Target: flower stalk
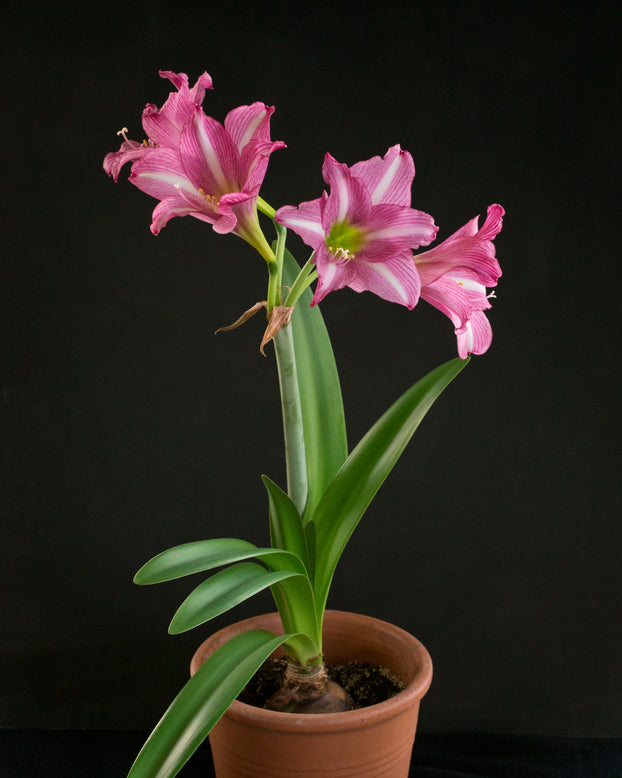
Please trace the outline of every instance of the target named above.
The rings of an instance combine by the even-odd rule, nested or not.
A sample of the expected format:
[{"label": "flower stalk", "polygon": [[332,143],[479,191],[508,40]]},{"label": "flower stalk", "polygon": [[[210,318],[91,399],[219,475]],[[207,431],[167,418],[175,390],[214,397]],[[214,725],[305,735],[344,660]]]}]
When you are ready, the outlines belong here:
[{"label": "flower stalk", "polygon": [[314,282],[317,278],[317,270],[314,270],[314,254],[312,254],[308,261],[303,267],[297,277],[289,292],[285,302],[285,306],[295,306],[300,296],[310,284]]},{"label": "flower stalk", "polygon": [[259,195],[257,198],[257,206],[258,210],[273,220],[275,216],[276,210],[272,207],[262,198]]},{"label": "flower stalk", "polygon": [[278,332],[274,339],[276,359],[279,379],[284,435],[287,482],[287,493],[302,515],[307,499],[308,487],[303,422],[292,330],[291,325],[287,325]]},{"label": "flower stalk", "polygon": [[267,312],[269,319],[274,307],[282,303],[282,292],[281,288],[284,251],[287,231],[285,227],[275,223],[277,237],[275,251],[272,255],[273,261],[268,263],[269,278],[267,300]]}]

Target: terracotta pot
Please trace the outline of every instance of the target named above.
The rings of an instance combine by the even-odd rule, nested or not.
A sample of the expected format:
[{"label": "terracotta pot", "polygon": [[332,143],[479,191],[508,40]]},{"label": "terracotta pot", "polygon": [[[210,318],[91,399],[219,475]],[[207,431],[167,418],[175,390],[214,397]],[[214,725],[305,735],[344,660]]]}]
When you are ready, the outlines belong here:
[{"label": "terracotta pot", "polygon": [[[324,651],[327,664],[339,664],[351,661],[369,662],[387,667],[406,685],[406,689],[385,702],[350,712],[306,715],[269,711],[235,701],[209,735],[217,778],[389,778],[407,778],[420,703],[431,682],[432,662],[424,646],[407,632],[381,620],[348,612],[326,611],[324,623]],[[245,620],[217,632],[200,646],[191,663],[191,673],[195,672],[206,658],[231,637],[243,631],[261,628],[283,635],[279,614],[273,613]]]}]

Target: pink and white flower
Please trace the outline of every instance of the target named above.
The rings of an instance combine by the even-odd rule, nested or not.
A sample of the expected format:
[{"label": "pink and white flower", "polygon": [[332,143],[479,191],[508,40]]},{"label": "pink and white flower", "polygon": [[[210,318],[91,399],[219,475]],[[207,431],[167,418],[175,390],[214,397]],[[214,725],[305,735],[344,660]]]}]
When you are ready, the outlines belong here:
[{"label": "pink and white flower", "polygon": [[499,204],[489,206],[484,224],[478,230],[478,216],[471,220],[458,231],[434,248],[415,256],[415,263],[421,279],[421,297],[447,315],[454,324],[459,356],[464,359],[469,354],[482,354],[489,348],[492,338],[492,327],[483,311],[491,307],[489,300],[494,294],[487,294],[486,288],[496,286],[502,272],[495,255],[494,239],[501,229],[504,210]]},{"label": "pink and white flower", "polygon": [[186,74],[160,73],[171,80],[178,89],[177,93],[172,93],[161,110],[148,104],[143,113],[143,127],[149,138],[142,144],[125,139],[118,153],[106,155],[103,168],[117,180],[120,168],[129,160],[133,163],[129,180],[142,191],[160,200],[153,213],[151,231],[156,235],[172,217],[189,215],[212,224],[217,233],[233,232],[248,241],[266,258],[272,260],[273,255],[265,240],[257,219],[257,198],[272,151],[285,146],[283,142],[270,140],[269,120],[274,109],[258,102],[232,110],[226,117],[224,125],[204,113],[200,105],[211,80],[205,72],[190,90]]},{"label": "pink and white flower", "polygon": [[411,309],[417,304],[420,291],[420,278],[413,261],[412,249],[430,244],[438,231],[431,215],[411,208],[411,188],[415,173],[414,164],[410,154],[396,145],[389,149],[383,158],[375,157],[349,167],[336,161],[330,154],[326,155],[323,167],[323,176],[331,191],[316,200],[301,203],[298,207],[285,206],[276,211],[276,221],[296,232],[313,249],[318,275],[318,281],[312,304],[316,304],[332,291],[347,286],[358,292],[368,290],[389,301],[400,303]]},{"label": "pink and white flower", "polygon": [[192,117],[195,105],[202,105],[206,89],[212,89],[212,79],[206,71],[201,75],[193,87],[189,89],[188,76],[184,73],[176,73],[169,71],[159,71],[159,75],[170,80],[177,89],[177,92],[172,92],[160,110],[154,104],[148,103],[143,110],[142,119],[143,128],[149,140],[139,142],[126,138],[127,128],[123,128],[118,134],[124,138],[119,151],[107,154],[104,159],[104,170],[117,182],[122,166],[128,162],[135,161],[157,146],[174,147],[178,145],[182,128]]}]

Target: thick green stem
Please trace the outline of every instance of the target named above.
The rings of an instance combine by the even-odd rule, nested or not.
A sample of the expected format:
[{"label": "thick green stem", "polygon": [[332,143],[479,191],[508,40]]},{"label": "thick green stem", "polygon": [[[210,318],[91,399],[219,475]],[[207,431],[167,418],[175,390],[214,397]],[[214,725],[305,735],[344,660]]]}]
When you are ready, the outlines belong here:
[{"label": "thick green stem", "polygon": [[306,461],[301,406],[293,340],[293,333],[291,325],[287,325],[278,332],[274,339],[280,387],[284,434],[287,478],[287,492],[301,514],[306,504],[308,489]]}]

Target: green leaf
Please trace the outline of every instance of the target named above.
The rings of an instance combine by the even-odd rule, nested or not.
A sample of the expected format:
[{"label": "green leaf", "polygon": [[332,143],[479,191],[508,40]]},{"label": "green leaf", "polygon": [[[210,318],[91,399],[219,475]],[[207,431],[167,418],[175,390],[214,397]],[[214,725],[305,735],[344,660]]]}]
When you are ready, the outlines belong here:
[{"label": "green leaf", "polygon": [[269,478],[264,475],[262,479],[268,493],[269,503],[270,530],[272,547],[288,551],[294,554],[303,561],[307,570],[309,570],[309,561],[306,540],[302,520],[297,508],[288,495]]},{"label": "green leaf", "polygon": [[315,575],[316,563],[317,536],[315,522],[311,519],[304,525],[305,536],[308,550],[310,569],[314,571],[313,576]]},{"label": "green leaf", "polygon": [[289,642],[290,647],[288,653],[296,658],[300,664],[305,665],[312,659],[322,653],[322,643],[321,628],[319,624],[312,585],[309,579],[303,576],[292,576],[272,586],[271,590],[285,631],[298,633]]},{"label": "green leaf", "polygon": [[[297,658],[303,665],[312,657],[321,653],[322,645],[321,628],[318,621],[312,584],[308,574],[304,577],[292,577],[273,586],[272,591],[284,628],[288,632],[304,633],[310,639],[303,641],[298,639],[294,652]],[[269,498],[271,540],[274,547],[288,550],[304,561],[307,571],[310,570],[305,532],[299,512],[290,497],[266,476],[262,476]]]},{"label": "green leaf", "polygon": [[303,562],[284,551],[267,548],[260,548],[249,542],[237,539],[222,538],[186,543],[167,550],[159,554],[144,565],[135,575],[134,582],[141,585],[160,583],[196,573],[202,572],[234,562],[252,558],[259,558],[272,569],[283,569],[283,563],[276,562],[276,557],[286,557],[287,568],[303,573],[305,569]]},{"label": "green leaf", "polygon": [[175,614],[169,627],[169,633],[176,634],[191,629],[223,613],[261,591],[286,578],[304,575],[290,570],[271,572],[256,563],[240,563],[220,571],[199,585],[184,601]]},{"label": "green leaf", "polygon": [[442,391],[469,361],[456,358],[433,370],[403,394],[374,425],[357,445],[327,489],[313,516],[316,527],[316,566],[314,584],[318,614],[321,620],[334,570],[349,539],[369,504],[400,456],[425,414]]},{"label": "green leaf", "polygon": [[278,637],[265,630],[254,630],[237,635],[218,649],[199,669],[183,687],[149,737],[132,766],[128,778],[174,778],[261,665],[275,649],[293,637],[289,635]]},{"label": "green leaf", "polygon": [[[339,379],[334,356],[328,333],[318,306],[311,307],[312,293],[308,288],[299,299],[292,320],[293,336],[302,413],[308,480],[308,495],[304,515],[305,521],[312,514],[327,486],[332,480],[347,457],[346,427]],[[283,283],[291,286],[300,270],[296,261],[289,252],[285,249]]]}]

